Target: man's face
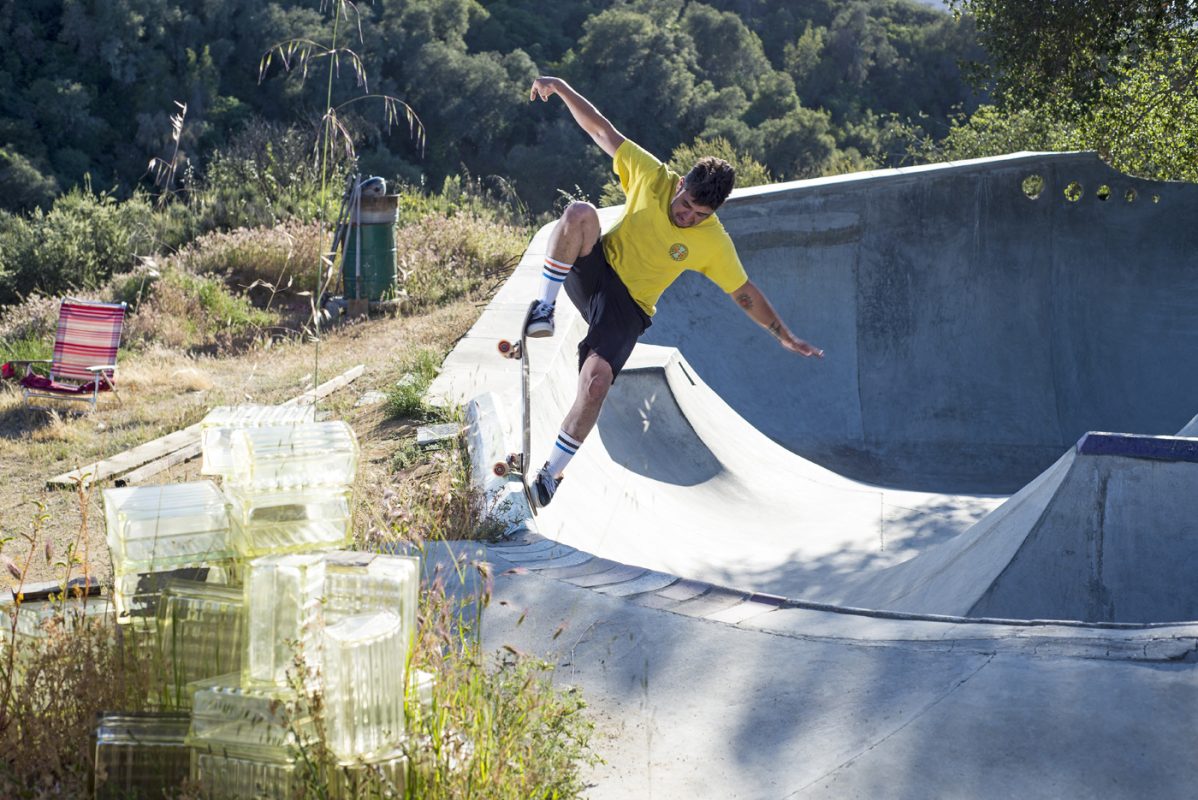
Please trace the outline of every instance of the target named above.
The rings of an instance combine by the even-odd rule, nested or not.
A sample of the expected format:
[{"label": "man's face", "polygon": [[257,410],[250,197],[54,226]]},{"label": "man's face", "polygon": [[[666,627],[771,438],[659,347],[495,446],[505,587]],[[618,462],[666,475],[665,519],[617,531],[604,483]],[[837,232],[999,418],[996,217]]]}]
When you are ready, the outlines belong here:
[{"label": "man's face", "polygon": [[670,204],[670,217],[674,225],[681,228],[687,228],[699,224],[711,216],[714,212],[713,208],[696,203],[685,188],[685,179],[680,179],[676,193]]}]

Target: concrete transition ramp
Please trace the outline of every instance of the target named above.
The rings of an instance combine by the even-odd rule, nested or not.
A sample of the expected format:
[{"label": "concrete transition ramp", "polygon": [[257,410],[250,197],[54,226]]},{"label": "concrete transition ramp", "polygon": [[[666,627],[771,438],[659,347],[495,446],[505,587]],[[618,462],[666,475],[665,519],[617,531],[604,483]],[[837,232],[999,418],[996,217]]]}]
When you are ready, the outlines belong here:
[{"label": "concrete transition ramp", "polygon": [[849,606],[949,615],[1014,619],[1065,619],[1129,623],[1198,620],[1198,595],[1193,586],[1198,570],[1198,491],[1198,439],[1089,433],[1050,468],[977,526],[903,564],[867,576],[834,599]]},{"label": "concrete transition ramp", "polygon": [[[822,362],[785,353],[713,285],[688,274],[671,288],[550,506],[531,519],[520,491],[488,469],[518,441],[519,369],[495,353],[496,340],[514,335],[537,285],[549,229],[537,233],[518,269],[446,361],[431,393],[466,406],[476,480],[512,525],[501,542],[446,545],[493,566],[492,600],[482,619],[486,647],[535,653],[557,665],[554,679],[580,688],[598,725],[592,747],[605,761],[587,772],[589,800],[633,797],[776,798],[1187,797],[1194,794],[1198,639],[1198,417],[1198,226],[1198,186],[1144,182],[1112,172],[1089,154],[1022,155],[765,187],[738,192],[720,212],[749,271],[797,333],[828,351]],[[531,342],[534,464],[543,462],[574,394],[581,319],[566,300],[558,305],[558,336]],[[600,219],[610,226],[620,209],[604,209]]]},{"label": "concrete transition ramp", "polygon": [[[797,333],[828,351],[821,362],[784,352],[712,284],[688,272],[663,296],[655,322],[614,387],[598,425],[570,467],[557,499],[535,519],[539,532],[568,546],[663,573],[808,602],[905,613],[1126,622],[1168,621],[1198,618],[1193,535],[1196,469],[1184,437],[1198,435],[1191,418],[1198,407],[1198,313],[1198,228],[1185,223],[1198,211],[1198,187],[1141,181],[1109,170],[1092,154],[1021,154],[1002,158],[855,175],[750,189],[736,193],[720,212],[750,274]],[[519,412],[518,369],[493,351],[496,339],[513,336],[537,283],[549,227],[537,234],[515,274],[447,361],[432,393],[460,404],[487,392],[495,399],[500,436],[511,448]],[[574,394],[581,319],[563,297],[555,339],[532,341],[534,463],[541,464]],[[1138,436],[1084,438],[1091,430],[1120,431]],[[610,226],[620,209],[604,209],[600,218]]]}]

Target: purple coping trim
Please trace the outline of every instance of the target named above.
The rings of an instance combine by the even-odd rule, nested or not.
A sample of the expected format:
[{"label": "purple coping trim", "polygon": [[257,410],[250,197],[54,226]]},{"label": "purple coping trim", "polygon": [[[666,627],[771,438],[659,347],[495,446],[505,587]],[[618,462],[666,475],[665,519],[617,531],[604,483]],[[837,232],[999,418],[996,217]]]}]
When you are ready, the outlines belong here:
[{"label": "purple coping trim", "polygon": [[1117,433],[1089,432],[1078,441],[1076,448],[1079,455],[1113,456],[1180,462],[1198,463],[1198,439],[1172,436],[1153,436]]}]

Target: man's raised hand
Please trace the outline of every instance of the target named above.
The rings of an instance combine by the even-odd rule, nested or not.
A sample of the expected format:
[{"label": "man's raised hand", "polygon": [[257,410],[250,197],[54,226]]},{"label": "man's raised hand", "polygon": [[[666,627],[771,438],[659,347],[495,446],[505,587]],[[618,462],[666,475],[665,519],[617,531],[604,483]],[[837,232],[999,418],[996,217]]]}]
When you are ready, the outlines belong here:
[{"label": "man's raised hand", "polygon": [[543,101],[547,101],[551,95],[557,93],[557,89],[558,79],[546,76],[535,79],[530,90],[530,101],[537,99],[538,97]]}]

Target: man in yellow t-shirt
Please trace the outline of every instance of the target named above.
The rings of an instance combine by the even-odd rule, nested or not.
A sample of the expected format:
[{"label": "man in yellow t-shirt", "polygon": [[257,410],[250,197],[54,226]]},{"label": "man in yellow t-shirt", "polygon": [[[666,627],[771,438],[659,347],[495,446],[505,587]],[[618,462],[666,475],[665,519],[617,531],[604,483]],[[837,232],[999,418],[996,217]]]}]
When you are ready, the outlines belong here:
[{"label": "man in yellow t-shirt", "polygon": [[542,76],[534,81],[529,98],[547,101],[552,94],[560,96],[577,123],[611,159],[627,199],[623,217],[602,238],[596,208],[578,201],[569,205],[552,231],[543,268],[539,297],[533,301],[527,333],[531,338],[554,335],[554,305],[562,285],[590,327],[579,347],[579,382],[576,398],[562,425],[549,458],[532,485],[541,506],[550,503],[568,463],[596,422],[605,397],[643,331],[648,328],[662,292],[687,268],[702,273],[733,298],[749,317],[767,329],[784,348],[803,356],[823,358],[823,351],[794,336],[759,289],[748,278],[730,238],[714,214],[733,188],[735,173],[726,160],[702,157],[683,178],[638,145],[622,136],[594,106],[562,79]]}]

